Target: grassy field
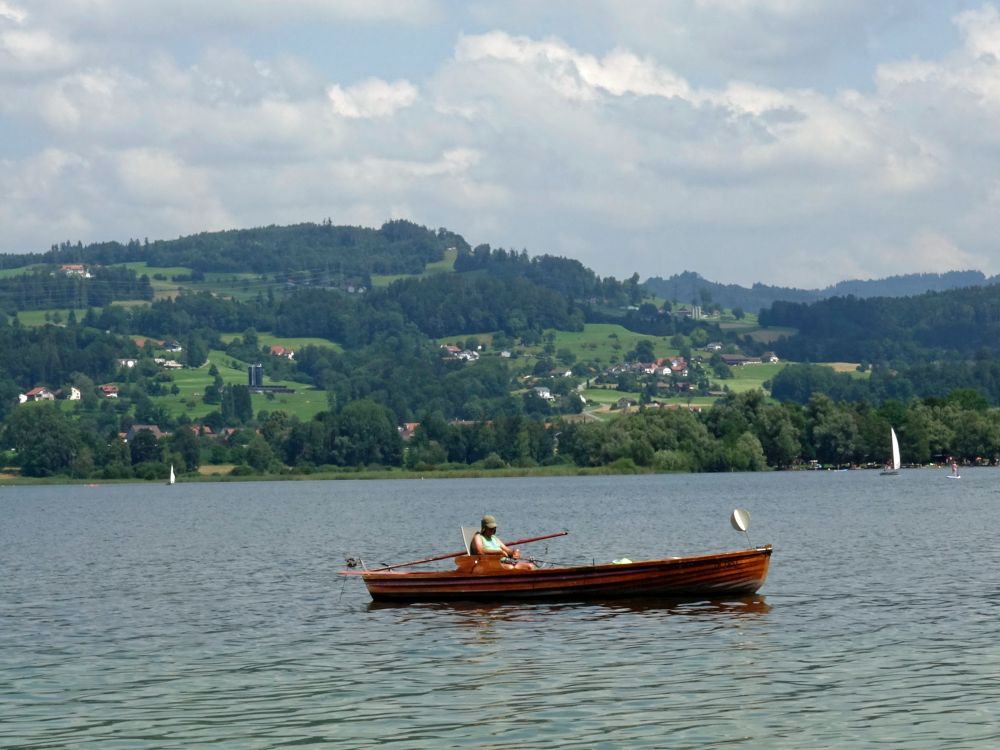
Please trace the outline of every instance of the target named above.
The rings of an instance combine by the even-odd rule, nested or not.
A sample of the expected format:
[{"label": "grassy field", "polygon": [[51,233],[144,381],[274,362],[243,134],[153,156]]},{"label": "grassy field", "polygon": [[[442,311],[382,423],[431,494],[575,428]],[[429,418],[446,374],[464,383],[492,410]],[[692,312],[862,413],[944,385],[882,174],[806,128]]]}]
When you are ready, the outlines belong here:
[{"label": "grassy field", "polygon": [[[339,352],[343,351],[341,345],[327,339],[316,337],[281,337],[268,333],[258,333],[258,339],[261,345],[266,346],[278,345],[296,351],[307,346],[315,346],[331,348]],[[221,340],[226,344],[243,335],[238,333],[227,333],[220,336]]]},{"label": "grassy field", "polygon": [[[594,362],[605,366],[624,361],[625,354],[634,348],[640,340],[649,340],[653,342],[654,354],[658,357],[675,356],[678,350],[670,346],[668,339],[631,332],[618,324],[586,324],[582,332],[553,331],[555,352],[565,349],[573,353],[577,362]],[[486,346],[488,355],[494,355],[493,332],[444,337],[436,340],[439,345],[454,345],[462,347],[469,338],[475,339]],[[510,361],[515,364],[519,362],[529,369],[536,359],[544,354],[544,344],[528,347],[510,347],[522,358]]]},{"label": "grassy field", "polygon": [[757,364],[734,367],[730,368],[733,375],[732,379],[719,381],[720,385],[727,385],[732,392],[740,393],[757,389],[763,389],[764,382],[770,380],[789,364],[780,362],[779,363]]},{"label": "grassy field", "polygon": [[373,274],[371,277],[373,287],[385,287],[397,280],[407,278],[416,278],[433,274],[453,271],[458,252],[455,248],[445,251],[443,260],[426,264],[424,273],[416,276],[409,274],[395,274],[377,275]]},{"label": "grassy field", "polygon": [[846,373],[854,377],[865,379],[870,378],[870,369],[863,372],[858,372],[859,363],[837,362],[822,363],[839,373]]},{"label": "grassy field", "polygon": [[[668,339],[633,332],[615,324],[587,324],[582,332],[556,332],[554,344],[557,351],[565,347],[576,354],[578,360],[594,360],[610,364],[613,360],[622,361],[626,353],[634,348],[640,340],[649,340],[653,342],[654,353],[659,357],[676,355],[677,350],[669,345]],[[541,353],[542,349],[537,347],[528,351],[536,354]]]},{"label": "grassy field", "polygon": [[587,400],[588,409],[604,406],[608,406],[613,404],[623,397],[635,400],[639,400],[639,393],[626,392],[615,389],[605,388],[587,388],[582,393]]},{"label": "grassy field", "polygon": [[193,292],[206,291],[225,297],[244,300],[253,298],[262,291],[279,286],[272,279],[253,273],[206,273],[201,281],[187,281],[179,282],[171,279],[175,276],[189,276],[193,273],[191,268],[179,266],[165,267],[150,266],[145,262],[129,262],[120,265],[135,271],[137,275],[147,275],[154,291],[154,299],[174,298],[183,290]]},{"label": "grassy field", "polygon": [[40,268],[44,268],[45,264],[36,264],[18,268],[0,269],[0,278],[10,278],[30,273]]},{"label": "grassy field", "polygon": [[[180,288],[178,284],[170,280],[170,276],[181,274],[190,274],[191,270],[184,267],[151,267],[145,262],[129,262],[121,264],[117,264],[134,271],[138,276],[147,275],[154,292],[154,299],[174,298],[179,292]],[[153,278],[155,274],[165,276],[166,280]]]},{"label": "grassy field", "polygon": [[[17,317],[21,324],[25,326],[32,327],[43,326],[50,323],[60,322],[65,323],[71,310],[67,308],[60,308],[49,310],[41,310],[19,311]],[[86,310],[78,309],[74,311],[79,321],[86,314]]]},{"label": "grassy field", "polygon": [[[624,396],[638,402],[640,394],[620,391],[615,389],[590,388],[582,392],[588,402],[583,414],[575,416],[571,415],[566,418],[570,421],[578,421],[585,419],[603,421],[625,413],[636,412],[634,407],[626,411],[612,408],[615,403]],[[682,396],[661,397],[657,400],[663,403],[682,407],[695,406],[705,409],[710,408],[719,398],[712,396],[700,396],[686,395]]]},{"label": "grassy field", "polygon": [[261,395],[252,395],[252,402],[255,415],[263,409],[270,412],[280,410],[303,421],[311,420],[317,414],[328,409],[326,392],[300,383],[292,383],[288,385],[296,391],[292,394],[280,394],[271,396]]},{"label": "grassy field", "polygon": [[797,333],[797,329],[782,327],[770,327],[766,328],[758,328],[749,330],[745,333],[755,341],[766,344],[770,344],[783,337],[790,337]]},{"label": "grassy field", "polygon": [[283,288],[281,284],[268,277],[250,273],[206,273],[203,282],[184,282],[182,285],[185,290],[196,291],[208,291],[221,296],[243,301],[255,298],[262,293],[266,294],[269,289],[276,290]]},{"label": "grassy field", "polygon": [[152,281],[153,275],[162,275],[168,277],[176,275],[185,275],[191,273],[191,269],[186,267],[179,266],[167,267],[161,267],[149,266],[147,262],[127,262],[114,265],[124,267],[135,272],[137,276],[148,275]]},{"label": "grassy field", "polygon": [[[164,407],[175,417],[185,414],[196,420],[219,408],[219,404],[206,404],[203,400],[205,387],[213,383],[214,378],[209,373],[210,365],[215,364],[224,383],[242,385],[248,382],[247,363],[235,359],[223,352],[212,350],[206,364],[198,368],[172,371],[173,382],[179,387],[180,393],[153,397],[153,402]],[[281,409],[306,421],[327,408],[326,392],[301,383],[265,379],[266,385],[283,385],[295,390],[293,394],[252,395],[251,400],[255,414],[262,410],[273,411]]]}]

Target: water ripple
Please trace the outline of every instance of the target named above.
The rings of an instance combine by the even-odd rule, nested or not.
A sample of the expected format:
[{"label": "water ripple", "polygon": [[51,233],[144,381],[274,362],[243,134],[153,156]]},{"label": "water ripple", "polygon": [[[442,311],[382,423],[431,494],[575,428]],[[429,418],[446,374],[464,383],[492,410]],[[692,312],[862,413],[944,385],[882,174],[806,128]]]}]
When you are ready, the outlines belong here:
[{"label": "water ripple", "polygon": [[[960,488],[936,488],[929,474],[905,473],[889,485],[869,473],[423,482],[350,482],[242,485],[135,488],[20,488],[4,494],[0,552],[0,747],[77,749],[338,747],[351,748],[529,747],[534,748],[990,748],[1000,745],[1000,651],[994,642],[1000,608],[1000,550],[991,538],[995,472],[971,469]],[[587,523],[544,556],[588,561],[615,539],[608,557],[680,554],[740,546],[725,524],[733,496],[752,509],[755,538],[776,544],[770,578],[759,596],[710,602],[633,601],[489,606],[455,604],[385,605],[372,603],[360,582],[335,577],[343,557],[415,559],[429,548],[454,546],[458,524],[493,510],[508,524],[530,518],[524,536],[563,528],[568,510]],[[404,540],[392,519],[410,518]]]}]

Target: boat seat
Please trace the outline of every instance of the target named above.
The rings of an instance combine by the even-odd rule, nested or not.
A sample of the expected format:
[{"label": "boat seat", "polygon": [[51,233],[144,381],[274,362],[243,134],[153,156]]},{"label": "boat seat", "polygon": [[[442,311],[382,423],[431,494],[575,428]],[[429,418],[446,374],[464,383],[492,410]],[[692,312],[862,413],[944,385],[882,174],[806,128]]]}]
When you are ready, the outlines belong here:
[{"label": "boat seat", "polygon": [[472,573],[480,558],[471,555],[471,544],[473,536],[479,530],[474,527],[467,527],[460,527],[463,539],[465,554],[455,558],[456,566],[460,572],[467,573]]},{"label": "boat seat", "polygon": [[472,540],[475,534],[479,532],[478,527],[468,527],[462,526],[461,531],[463,538],[466,554],[472,555],[471,544]]}]

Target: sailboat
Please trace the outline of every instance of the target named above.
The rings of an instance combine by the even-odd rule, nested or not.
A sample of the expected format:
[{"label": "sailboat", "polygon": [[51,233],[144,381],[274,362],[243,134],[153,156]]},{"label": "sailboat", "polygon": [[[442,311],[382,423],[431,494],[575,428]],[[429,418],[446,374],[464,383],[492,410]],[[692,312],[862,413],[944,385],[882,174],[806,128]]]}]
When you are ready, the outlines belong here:
[{"label": "sailboat", "polygon": [[900,451],[897,437],[893,428],[890,428],[891,443],[892,449],[892,462],[885,465],[881,475],[898,475],[901,465]]},{"label": "sailboat", "polygon": [[168,482],[166,484],[171,485],[175,484],[175,475],[174,466],[172,463],[170,467]]}]

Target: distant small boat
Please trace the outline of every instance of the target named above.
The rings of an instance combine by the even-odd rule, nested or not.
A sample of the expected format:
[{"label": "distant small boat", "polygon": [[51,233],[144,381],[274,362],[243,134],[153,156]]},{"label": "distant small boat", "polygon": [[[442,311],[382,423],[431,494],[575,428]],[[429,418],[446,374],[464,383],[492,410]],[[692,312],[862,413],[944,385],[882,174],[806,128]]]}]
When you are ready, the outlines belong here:
[{"label": "distant small boat", "polygon": [[882,476],[891,475],[898,475],[901,467],[901,460],[898,440],[894,429],[890,428],[891,445],[892,455],[891,463],[887,463],[881,474]]},{"label": "distant small boat", "polygon": [[173,464],[171,464],[167,484],[171,485],[175,484],[176,479],[175,478],[175,473]]}]

